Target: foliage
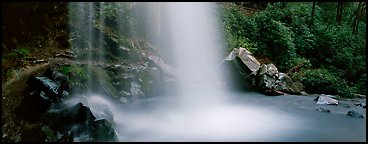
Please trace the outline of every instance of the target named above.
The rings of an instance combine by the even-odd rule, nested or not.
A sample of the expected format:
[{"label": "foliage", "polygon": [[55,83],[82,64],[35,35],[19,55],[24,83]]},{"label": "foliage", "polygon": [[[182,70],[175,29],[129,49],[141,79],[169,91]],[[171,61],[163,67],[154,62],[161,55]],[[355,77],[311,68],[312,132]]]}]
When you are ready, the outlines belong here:
[{"label": "foliage", "polygon": [[221,12],[224,23],[224,31],[226,43],[227,51],[231,51],[233,47],[234,48],[242,47],[246,48],[251,52],[255,52],[256,48],[257,48],[256,44],[252,42],[255,38],[256,32],[256,24],[253,18],[249,17],[248,17],[238,10],[239,8],[240,7],[232,3],[228,3],[225,5],[220,7]]},{"label": "foliage", "polygon": [[86,83],[87,79],[87,72],[86,68],[75,65],[68,65],[66,66],[60,67],[59,70],[62,73],[70,77],[71,77],[68,82],[72,87],[84,88],[83,84]]},{"label": "foliage", "polygon": [[325,69],[313,69],[305,71],[304,75],[301,79],[301,82],[304,86],[305,91],[308,93],[317,93],[334,94],[338,94],[344,97],[350,97],[349,91],[350,91],[346,84],[347,84],[345,80],[340,79],[327,70]]},{"label": "foliage", "polygon": [[[358,8],[358,2],[344,2],[341,22],[336,22],[337,3],[319,2],[315,5],[313,20],[311,16],[312,10],[312,2],[277,2],[269,5],[264,9],[253,15],[249,16],[242,12],[245,8],[231,4],[226,3],[222,5],[222,15],[224,22],[225,31],[224,36],[226,40],[228,48],[243,46],[247,48],[253,48],[256,55],[269,57],[277,66],[280,71],[288,71],[294,81],[303,81],[309,92],[315,93],[319,92],[324,93],[331,93],[343,95],[348,97],[350,93],[365,93],[366,87],[364,82],[366,79],[366,60],[365,56],[366,48],[366,29],[364,17],[358,26],[359,33],[353,35],[352,22],[355,15],[354,11]],[[329,85],[323,88],[324,83]]]}]

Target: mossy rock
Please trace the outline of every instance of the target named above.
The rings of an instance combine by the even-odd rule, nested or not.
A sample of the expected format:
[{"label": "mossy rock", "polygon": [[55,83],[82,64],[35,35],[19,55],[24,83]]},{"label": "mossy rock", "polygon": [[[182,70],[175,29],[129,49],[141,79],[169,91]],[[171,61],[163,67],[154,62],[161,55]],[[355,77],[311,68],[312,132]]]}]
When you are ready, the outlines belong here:
[{"label": "mossy rock", "polygon": [[145,95],[152,95],[156,94],[160,87],[161,83],[161,77],[160,70],[156,67],[150,67],[143,70],[138,73],[138,77],[142,80],[142,85],[141,83],[142,88],[142,92],[143,91]]},{"label": "mossy rock", "polygon": [[[111,78],[104,69],[92,65],[91,64],[89,69],[90,71],[89,80],[91,80],[91,83],[89,84],[93,84],[89,87],[93,90],[97,90],[101,92],[103,92],[111,96],[116,97],[118,96],[118,91],[112,84],[112,82]],[[87,85],[88,87],[88,83],[87,81]]]}]

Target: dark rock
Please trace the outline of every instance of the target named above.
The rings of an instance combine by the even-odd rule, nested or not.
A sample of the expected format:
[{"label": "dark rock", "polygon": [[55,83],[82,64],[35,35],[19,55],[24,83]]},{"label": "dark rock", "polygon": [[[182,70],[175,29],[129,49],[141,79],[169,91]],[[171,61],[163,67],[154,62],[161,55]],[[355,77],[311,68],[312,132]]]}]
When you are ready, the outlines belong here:
[{"label": "dark rock", "polygon": [[67,76],[57,71],[50,68],[47,68],[44,74],[44,76],[45,76],[50,79],[54,81],[61,81],[66,82],[68,78]]},{"label": "dark rock", "polygon": [[322,107],[319,107],[315,109],[318,111],[323,112],[332,112],[330,110]]},{"label": "dark rock", "polygon": [[104,119],[102,119],[93,122],[93,136],[95,140],[95,141],[100,142],[110,142],[117,141],[118,139],[117,135],[115,131],[112,127],[112,124],[108,121]]},{"label": "dark rock", "polygon": [[48,123],[51,128],[55,130],[59,130],[64,131],[68,129],[70,127],[75,124],[92,123],[96,118],[88,107],[85,106],[80,102],[73,106],[65,108],[61,110],[55,111],[51,111],[45,115],[43,122]]},{"label": "dark rock", "polygon": [[34,91],[25,96],[24,98],[21,102],[20,105],[17,109],[17,115],[27,120],[32,122],[36,122],[39,121],[41,115],[46,112],[52,106],[52,102],[46,94],[42,91]]},{"label": "dark rock", "polygon": [[264,93],[265,94],[269,96],[275,96],[287,94],[285,93],[284,92],[272,89],[268,89],[270,90],[265,90]]},{"label": "dark rock", "polygon": [[363,118],[365,117],[361,114],[353,110],[349,111],[348,110],[347,116],[355,117],[356,118]]},{"label": "dark rock", "polygon": [[358,102],[360,103],[356,103],[355,106],[362,107],[362,108],[366,108],[366,103],[362,102]]},{"label": "dark rock", "polygon": [[29,86],[30,86],[36,90],[44,91],[48,98],[52,100],[52,102],[59,102],[60,100],[60,96],[62,95],[62,91],[59,91],[59,89],[60,85],[57,83],[46,77],[40,76],[31,76],[28,80],[27,82]]}]

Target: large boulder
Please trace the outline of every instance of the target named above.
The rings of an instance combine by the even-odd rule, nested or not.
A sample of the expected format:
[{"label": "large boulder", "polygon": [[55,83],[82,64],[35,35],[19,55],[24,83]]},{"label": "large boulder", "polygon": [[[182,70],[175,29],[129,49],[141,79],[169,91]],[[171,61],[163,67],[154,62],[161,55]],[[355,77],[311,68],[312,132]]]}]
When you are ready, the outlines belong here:
[{"label": "large boulder", "polygon": [[249,82],[252,87],[267,95],[276,95],[291,94],[295,94],[299,95],[303,93],[299,90],[304,88],[300,83],[294,83],[290,77],[287,74],[279,72],[277,68],[274,64],[261,64],[253,57],[249,51],[242,47],[232,50],[225,60],[226,61],[233,63],[240,75],[241,79]]},{"label": "large boulder", "polygon": [[255,73],[260,67],[260,63],[253,57],[249,51],[244,48],[241,48],[240,46],[240,48],[232,50],[225,60],[228,61],[233,61],[236,66],[244,73],[250,75],[251,73]]}]

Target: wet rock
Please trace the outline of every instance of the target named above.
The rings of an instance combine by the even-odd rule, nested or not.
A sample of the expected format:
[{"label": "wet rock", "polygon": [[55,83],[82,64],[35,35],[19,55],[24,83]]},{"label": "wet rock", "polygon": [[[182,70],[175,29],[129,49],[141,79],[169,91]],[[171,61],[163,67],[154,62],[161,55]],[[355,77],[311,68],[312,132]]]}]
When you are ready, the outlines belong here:
[{"label": "wet rock", "polygon": [[118,138],[116,133],[114,129],[112,127],[112,123],[111,123],[105,119],[99,120],[93,122],[93,132],[92,130],[93,136],[96,142],[112,142],[117,141]]},{"label": "wet rock", "polygon": [[313,100],[316,101],[316,104],[320,104],[333,105],[338,105],[338,100],[332,98],[324,95],[321,95],[317,97]]},{"label": "wet rock", "polygon": [[323,112],[331,112],[329,109],[321,107],[319,107],[315,109],[318,111]]},{"label": "wet rock", "polygon": [[141,71],[138,73],[138,77],[142,80],[142,91],[145,95],[150,96],[148,95],[153,95],[157,94],[159,87],[160,89],[161,79],[161,74],[158,68],[156,67],[150,67],[146,69]]},{"label": "wet rock", "polygon": [[362,108],[366,108],[366,103],[362,102],[358,102],[360,103],[356,103],[355,106],[362,107]]},{"label": "wet rock", "polygon": [[128,102],[128,101],[126,97],[122,97],[120,98],[120,102],[121,102],[125,104],[129,103]]},{"label": "wet rock", "polygon": [[57,71],[50,68],[47,68],[45,72],[44,71],[44,76],[45,76],[50,79],[54,81],[57,81],[66,82],[68,78],[67,76]]},{"label": "wet rock", "polygon": [[347,116],[358,118],[363,118],[365,117],[361,114],[353,110],[349,111],[348,110]]},{"label": "wet rock", "polygon": [[104,69],[95,66],[91,66],[93,67],[90,67],[90,72],[89,79],[93,80],[92,81],[91,90],[96,90],[95,92],[103,91],[106,95],[113,97],[118,97],[119,94],[117,89],[113,86],[113,82],[111,78]]},{"label": "wet rock", "polygon": [[96,118],[96,120],[104,119],[112,123],[114,120],[113,113],[111,111],[109,106],[105,104],[96,103],[92,105],[89,105],[90,108],[93,114]]},{"label": "wet rock", "polygon": [[178,77],[177,73],[176,72],[175,68],[167,64],[159,57],[152,54],[147,54],[149,60],[155,64],[165,75],[172,77]]},{"label": "wet rock", "polygon": [[88,107],[85,106],[80,102],[70,107],[55,111],[51,111],[43,116],[43,121],[46,123],[53,129],[55,130],[64,131],[66,130],[74,124],[92,123],[96,118]]},{"label": "wet rock", "polygon": [[131,82],[131,89],[130,89],[132,96],[132,101],[135,102],[140,99],[146,96],[144,94],[141,90],[141,86],[137,83],[135,82]]},{"label": "wet rock", "polygon": [[60,85],[52,80],[46,77],[42,76],[32,76],[27,80],[28,85],[35,89],[35,90],[44,91],[48,98],[52,100],[52,102],[59,102],[60,100],[61,94],[62,96],[62,91],[59,90]]}]

